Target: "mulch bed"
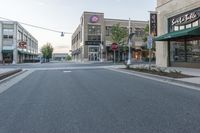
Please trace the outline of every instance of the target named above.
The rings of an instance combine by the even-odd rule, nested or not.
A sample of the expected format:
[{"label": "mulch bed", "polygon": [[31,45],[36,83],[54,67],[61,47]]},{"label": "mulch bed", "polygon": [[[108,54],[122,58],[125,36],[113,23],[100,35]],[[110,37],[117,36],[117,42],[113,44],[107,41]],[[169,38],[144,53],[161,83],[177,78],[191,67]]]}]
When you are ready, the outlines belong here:
[{"label": "mulch bed", "polygon": [[22,69],[18,69],[16,70],[15,70],[7,72],[0,74],[0,80],[4,79],[10,76],[22,71]]},{"label": "mulch bed", "polygon": [[151,74],[162,76],[164,76],[172,78],[191,78],[196,76],[187,75],[176,72],[163,72],[152,70],[145,69],[131,68],[125,68],[126,70],[130,70],[140,72]]}]

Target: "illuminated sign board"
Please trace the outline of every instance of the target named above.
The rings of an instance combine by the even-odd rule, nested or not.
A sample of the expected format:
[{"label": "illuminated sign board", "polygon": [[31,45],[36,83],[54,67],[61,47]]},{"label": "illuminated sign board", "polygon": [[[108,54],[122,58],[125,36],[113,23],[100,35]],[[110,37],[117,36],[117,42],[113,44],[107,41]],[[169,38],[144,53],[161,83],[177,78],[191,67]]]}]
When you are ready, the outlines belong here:
[{"label": "illuminated sign board", "polygon": [[180,15],[170,18],[170,25],[173,26],[177,26],[186,25],[191,23],[199,19],[200,17],[200,9],[195,9],[197,10],[190,11]]},{"label": "illuminated sign board", "polygon": [[94,15],[90,17],[90,22],[93,23],[98,23],[99,21],[99,17],[96,15]]}]

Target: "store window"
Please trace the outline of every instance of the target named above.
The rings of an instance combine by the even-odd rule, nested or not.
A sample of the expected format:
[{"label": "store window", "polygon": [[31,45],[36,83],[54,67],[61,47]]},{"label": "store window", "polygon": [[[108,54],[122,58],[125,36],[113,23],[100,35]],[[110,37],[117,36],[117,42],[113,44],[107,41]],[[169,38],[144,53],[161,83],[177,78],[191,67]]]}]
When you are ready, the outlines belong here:
[{"label": "store window", "polygon": [[185,28],[185,26],[180,26],[180,30],[186,29]]},{"label": "store window", "polygon": [[14,29],[14,24],[3,24],[2,28],[3,26],[3,29]]},{"label": "store window", "polygon": [[3,38],[6,39],[13,39],[14,30],[12,29],[3,29]]},{"label": "store window", "polygon": [[17,35],[18,41],[22,41],[23,39],[23,33],[22,32],[18,30],[18,31]]},{"label": "store window", "polygon": [[135,36],[138,37],[143,37],[145,33],[143,28],[136,28],[135,31]]},{"label": "store window", "polygon": [[89,47],[89,52],[99,52],[99,47]]},{"label": "store window", "polygon": [[110,26],[106,26],[106,36],[110,36],[112,33],[112,27]]},{"label": "store window", "polygon": [[170,58],[171,60],[171,62],[185,62],[186,60],[185,53],[186,55],[185,46],[184,42],[171,42],[170,46],[171,50],[170,48],[171,55],[170,53],[171,57]]},{"label": "store window", "polygon": [[175,26],[174,29],[174,31],[178,31],[179,30],[179,26]]},{"label": "store window", "polygon": [[88,35],[88,41],[101,41],[101,36],[99,35]]},{"label": "store window", "polygon": [[24,39],[22,40],[27,41],[28,41],[28,39],[27,35],[24,34]]},{"label": "store window", "polygon": [[186,45],[187,47],[187,62],[194,63],[200,63],[200,40],[196,40],[192,41],[187,41]]},{"label": "store window", "polygon": [[100,35],[101,33],[101,25],[88,25],[88,34],[93,35]]},{"label": "store window", "polygon": [[192,26],[193,24],[193,27],[195,27],[199,25],[199,21],[198,20],[194,22],[193,22]]},{"label": "store window", "polygon": [[181,62],[196,63],[200,63],[200,40],[194,40],[190,41],[186,41],[186,44],[185,41],[177,42],[173,42],[175,41],[170,42],[170,61],[173,62]]},{"label": "store window", "polygon": [[189,28],[193,27],[192,26],[192,24],[187,24],[186,27],[186,29]]}]

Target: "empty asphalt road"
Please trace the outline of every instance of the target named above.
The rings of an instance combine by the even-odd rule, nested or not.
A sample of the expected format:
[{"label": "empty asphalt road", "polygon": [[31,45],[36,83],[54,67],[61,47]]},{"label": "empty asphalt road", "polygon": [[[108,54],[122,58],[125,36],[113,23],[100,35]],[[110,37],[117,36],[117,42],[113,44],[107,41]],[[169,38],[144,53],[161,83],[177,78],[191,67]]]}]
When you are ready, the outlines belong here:
[{"label": "empty asphalt road", "polygon": [[7,90],[0,94],[0,133],[200,133],[200,91],[192,90],[167,84],[137,77],[104,69],[89,69],[85,70],[77,69],[72,70],[41,70],[35,71],[25,78]]}]

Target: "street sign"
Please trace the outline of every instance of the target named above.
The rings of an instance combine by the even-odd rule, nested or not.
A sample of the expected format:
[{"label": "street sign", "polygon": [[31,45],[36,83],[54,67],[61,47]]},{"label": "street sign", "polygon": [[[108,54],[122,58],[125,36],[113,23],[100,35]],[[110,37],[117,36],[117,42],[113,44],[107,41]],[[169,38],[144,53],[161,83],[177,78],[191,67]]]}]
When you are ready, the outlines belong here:
[{"label": "street sign", "polygon": [[116,56],[115,58],[116,54],[115,55],[117,48],[118,50],[118,46],[117,43],[112,43],[111,47],[114,52],[114,61],[113,59],[115,65],[115,60]]},{"label": "street sign", "polygon": [[153,39],[151,35],[148,36],[147,47],[148,49],[152,49]]},{"label": "street sign", "polygon": [[112,50],[114,51],[118,49],[118,45],[115,43],[114,42],[111,46]]}]

